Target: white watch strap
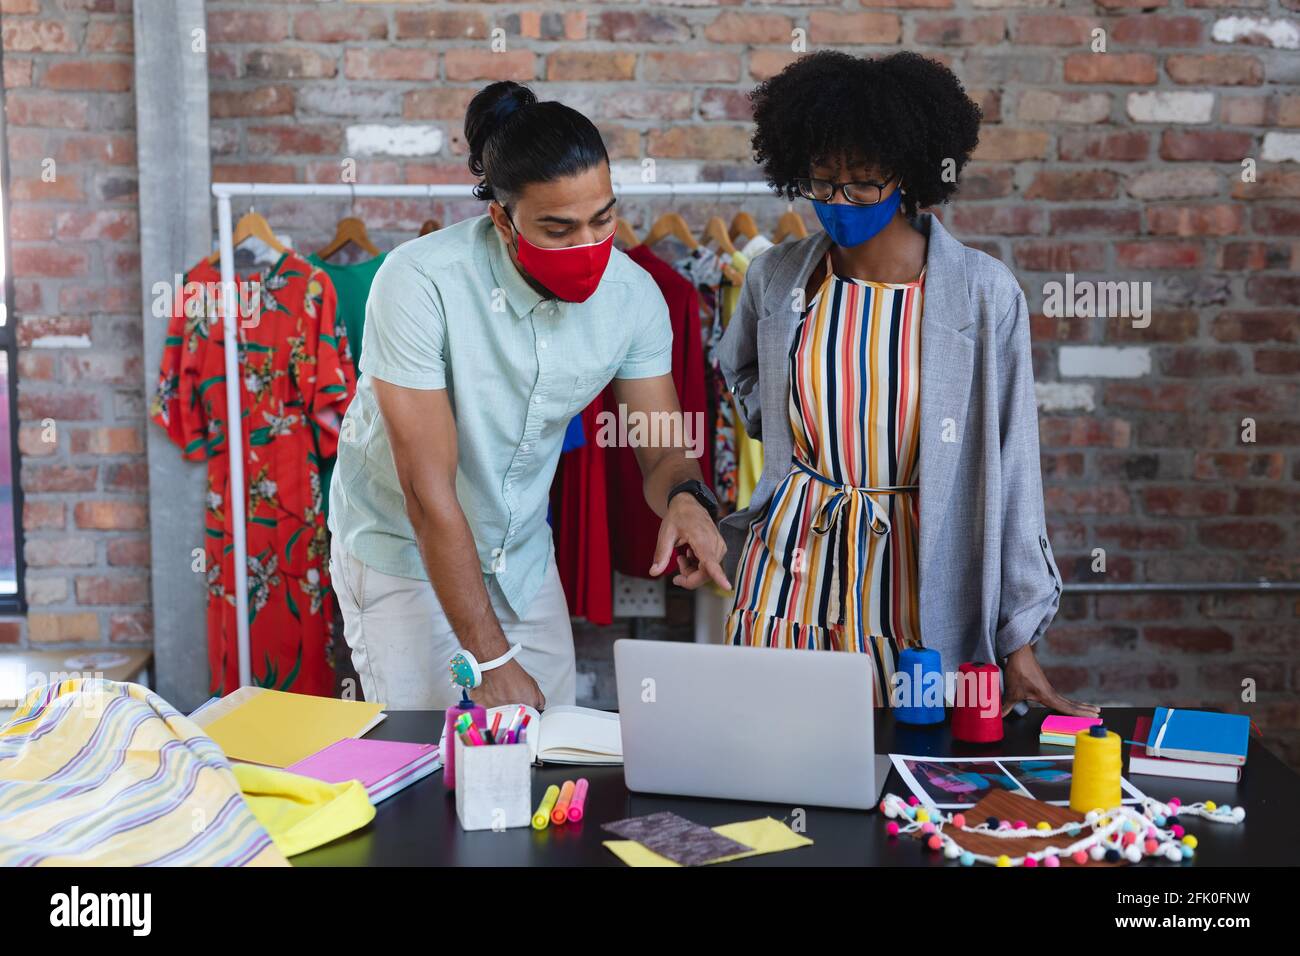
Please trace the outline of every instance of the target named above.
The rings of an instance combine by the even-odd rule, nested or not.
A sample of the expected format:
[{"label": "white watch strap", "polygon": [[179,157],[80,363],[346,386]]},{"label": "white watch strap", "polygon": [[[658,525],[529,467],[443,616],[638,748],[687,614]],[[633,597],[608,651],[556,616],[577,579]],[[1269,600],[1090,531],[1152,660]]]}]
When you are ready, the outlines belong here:
[{"label": "white watch strap", "polygon": [[519,653],[521,649],[521,645],[513,644],[506,653],[491,661],[480,663],[479,667],[481,671],[485,672],[501,666],[507,663],[516,657]]}]

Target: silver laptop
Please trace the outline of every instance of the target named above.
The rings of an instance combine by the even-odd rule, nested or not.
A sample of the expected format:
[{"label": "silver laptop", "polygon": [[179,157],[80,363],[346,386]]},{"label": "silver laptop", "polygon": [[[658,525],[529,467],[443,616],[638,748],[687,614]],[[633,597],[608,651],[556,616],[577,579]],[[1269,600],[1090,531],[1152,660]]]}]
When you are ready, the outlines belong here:
[{"label": "silver laptop", "polygon": [[862,654],[775,649],[622,639],[615,642],[614,651],[626,784],[631,791],[868,810],[878,803],[889,768],[889,757],[875,755],[871,660]]}]

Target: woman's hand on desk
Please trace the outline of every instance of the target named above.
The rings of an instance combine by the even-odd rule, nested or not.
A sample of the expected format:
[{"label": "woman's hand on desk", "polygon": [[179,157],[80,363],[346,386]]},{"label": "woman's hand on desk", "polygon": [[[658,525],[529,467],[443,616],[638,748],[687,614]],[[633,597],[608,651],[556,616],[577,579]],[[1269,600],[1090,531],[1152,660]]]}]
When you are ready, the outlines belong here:
[{"label": "woman's hand on desk", "polygon": [[1036,658],[1032,644],[1026,644],[1009,655],[1004,666],[1004,679],[1002,716],[1006,717],[1015,704],[1023,700],[1034,701],[1053,711],[1070,716],[1098,717],[1101,709],[1093,704],[1073,701],[1055,691]]}]

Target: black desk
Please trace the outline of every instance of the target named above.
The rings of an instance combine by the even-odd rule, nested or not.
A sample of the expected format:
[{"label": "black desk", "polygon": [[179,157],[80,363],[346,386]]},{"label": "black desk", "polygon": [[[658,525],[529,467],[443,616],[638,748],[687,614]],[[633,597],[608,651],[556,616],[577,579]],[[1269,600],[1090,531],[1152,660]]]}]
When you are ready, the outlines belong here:
[{"label": "black desk", "polygon": [[[624,785],[622,767],[547,766],[533,772],[533,807],[550,784],[585,776],[591,781],[584,822],[538,832],[529,828],[464,833],[457,822],[453,796],[445,789],[441,770],[377,806],[377,816],[365,829],[292,859],[299,866],[503,865],[508,866],[624,866],[601,842],[612,837],[601,829],[600,823],[668,809],[709,827],[766,816],[788,820],[792,806],[633,794]],[[1161,861],[1143,865],[1173,867],[1293,865],[1300,840],[1300,778],[1253,739],[1240,785],[1140,776],[1129,778],[1140,790],[1159,800],[1177,796],[1185,803],[1208,800],[1246,808],[1246,821],[1233,827],[1190,817],[1186,825],[1200,840],[1195,858],[1180,865]],[[806,808],[806,834],[816,842],[810,847],[738,861],[718,866],[957,866],[910,838],[888,838],[879,813]],[[876,733],[877,751],[937,756],[1063,754],[1065,749],[1041,746],[1036,738],[1045,711],[1035,709],[1027,717],[1006,719],[1006,740],[989,748],[952,743],[946,725],[930,729],[895,727],[888,710],[879,714]],[[368,736],[391,740],[437,743],[443,720],[442,712],[393,712]],[[1109,727],[1130,739],[1136,718],[1150,710],[1110,708],[1102,713]],[[905,797],[910,792],[892,770],[885,790]]]}]

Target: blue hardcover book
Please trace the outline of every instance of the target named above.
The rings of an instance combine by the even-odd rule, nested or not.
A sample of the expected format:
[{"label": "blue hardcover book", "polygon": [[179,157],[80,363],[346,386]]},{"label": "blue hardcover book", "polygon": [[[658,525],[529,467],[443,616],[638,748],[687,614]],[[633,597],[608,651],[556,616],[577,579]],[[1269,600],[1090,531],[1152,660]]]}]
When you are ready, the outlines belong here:
[{"label": "blue hardcover book", "polygon": [[1198,762],[1241,766],[1245,764],[1250,730],[1249,718],[1242,715],[1158,707],[1155,711],[1146,745],[1149,755],[1153,757],[1179,759]]}]

